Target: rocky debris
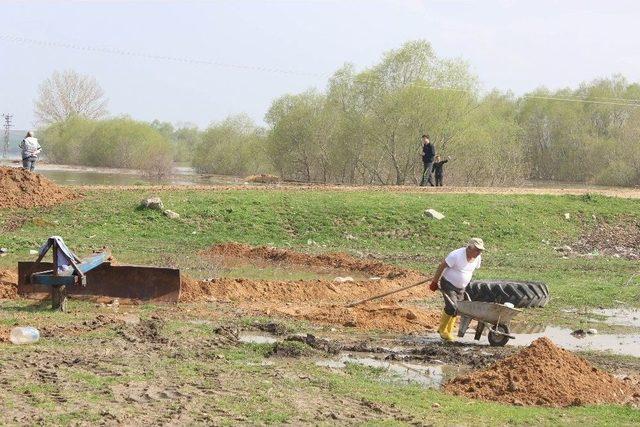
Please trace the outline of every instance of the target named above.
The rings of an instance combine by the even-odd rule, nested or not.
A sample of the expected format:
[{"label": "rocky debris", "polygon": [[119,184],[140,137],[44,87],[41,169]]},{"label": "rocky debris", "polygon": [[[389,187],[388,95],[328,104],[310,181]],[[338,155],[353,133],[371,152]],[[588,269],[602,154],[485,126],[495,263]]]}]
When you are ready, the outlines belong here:
[{"label": "rocky debris", "polygon": [[340,343],[324,339],[318,338],[311,334],[297,334],[285,338],[285,341],[294,341],[303,343],[314,349],[322,351],[326,353],[333,354],[338,354],[342,350],[342,346]]},{"label": "rocky debris", "polygon": [[180,217],[181,216],[177,213],[171,210],[164,210],[163,213],[166,216],[170,219],[179,219]]},{"label": "rocky debris", "polygon": [[253,325],[256,329],[275,335],[284,335],[289,332],[289,328],[284,325],[280,323],[274,322],[260,323],[262,322],[254,322]]},{"label": "rocky debris", "polygon": [[145,209],[149,209],[161,211],[164,211],[164,205],[162,201],[159,197],[151,197],[143,199],[140,203],[140,207]]},{"label": "rocky debris", "polygon": [[594,226],[588,228],[582,235],[572,246],[576,253],[580,255],[587,256],[601,255],[632,260],[640,260],[640,220],[633,218],[623,218],[613,222],[599,222]]},{"label": "rocky debris", "polygon": [[426,209],[424,213],[426,216],[437,220],[441,220],[445,218],[445,216],[441,213],[433,209]]},{"label": "rocky debris", "polygon": [[64,187],[58,185],[41,175],[18,168],[0,167],[0,208],[23,208],[44,207],[53,206],[69,200],[78,199],[80,195]]},{"label": "rocky debris", "polygon": [[443,388],[446,393],[477,399],[493,401],[515,405],[529,405],[559,407],[594,404],[624,404],[632,401],[638,393],[633,387],[610,374],[598,369],[582,358],[556,346],[547,338],[539,338],[528,347],[513,355],[502,360],[483,370],[472,372],[458,377],[445,384]]},{"label": "rocky debris", "polygon": [[290,341],[285,340],[285,341],[273,343],[271,351],[268,354],[268,356],[291,357],[296,358],[306,356],[311,356],[315,353],[313,348],[302,341]]},{"label": "rocky debris", "polygon": [[223,337],[227,339],[232,342],[235,342],[239,340],[239,330],[231,326],[223,325],[214,329],[214,333]]}]

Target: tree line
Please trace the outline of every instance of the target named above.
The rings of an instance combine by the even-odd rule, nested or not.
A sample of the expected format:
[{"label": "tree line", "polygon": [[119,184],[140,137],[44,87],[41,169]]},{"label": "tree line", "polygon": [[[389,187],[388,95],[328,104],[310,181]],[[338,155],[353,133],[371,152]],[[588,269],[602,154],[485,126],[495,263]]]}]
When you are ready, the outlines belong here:
[{"label": "tree line", "polygon": [[349,63],[334,73],[323,90],[312,89],[299,94],[286,94],[274,100],[265,116],[266,127],[259,126],[243,115],[229,117],[202,130],[190,125],[177,126],[157,121],[147,124],[123,118],[107,120],[83,119],[74,114],[50,124],[44,131],[53,161],[108,166],[165,169],[174,161],[190,162],[199,172],[242,176],[259,173],[276,173],[284,179],[308,182],[357,184],[417,184],[421,175],[420,135],[428,133],[439,154],[453,158],[447,166],[447,183],[462,185],[514,185],[528,179],[567,181],[614,185],[640,185],[640,84],[627,82],[621,75],[580,84],[577,88],[553,91],[543,88],[517,98],[510,92],[495,91],[482,95],[478,79],[464,61],[439,58],[427,41],[413,41],[384,54],[379,63],[359,72]]}]

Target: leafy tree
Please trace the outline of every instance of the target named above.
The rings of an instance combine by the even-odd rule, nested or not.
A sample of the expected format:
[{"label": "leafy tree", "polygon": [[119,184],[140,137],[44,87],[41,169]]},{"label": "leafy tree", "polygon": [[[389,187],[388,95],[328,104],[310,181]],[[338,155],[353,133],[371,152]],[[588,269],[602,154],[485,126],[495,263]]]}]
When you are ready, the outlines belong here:
[{"label": "leafy tree", "polygon": [[271,169],[266,167],[266,162],[263,131],[258,127],[246,115],[230,116],[225,120],[211,125],[202,135],[202,139],[195,147],[192,163],[198,172],[242,176],[262,172],[267,172]]}]

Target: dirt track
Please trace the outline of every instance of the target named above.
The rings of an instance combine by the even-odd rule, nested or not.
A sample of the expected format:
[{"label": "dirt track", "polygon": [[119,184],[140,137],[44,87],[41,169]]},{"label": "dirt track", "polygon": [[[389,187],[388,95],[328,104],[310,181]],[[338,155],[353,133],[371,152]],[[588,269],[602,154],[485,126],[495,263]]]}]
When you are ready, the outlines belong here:
[{"label": "dirt track", "polygon": [[636,199],[640,198],[640,188],[590,187],[530,187],[443,187],[439,188],[433,187],[399,186],[376,186],[364,185],[360,186],[321,184],[244,184],[240,185],[148,185],[114,186],[105,185],[95,186],[76,186],[80,189],[107,191],[116,190],[127,191],[148,190],[157,191],[182,190],[205,191],[255,190],[280,191],[360,191],[428,194],[499,194],[522,195],[576,195],[595,194],[604,196]]}]

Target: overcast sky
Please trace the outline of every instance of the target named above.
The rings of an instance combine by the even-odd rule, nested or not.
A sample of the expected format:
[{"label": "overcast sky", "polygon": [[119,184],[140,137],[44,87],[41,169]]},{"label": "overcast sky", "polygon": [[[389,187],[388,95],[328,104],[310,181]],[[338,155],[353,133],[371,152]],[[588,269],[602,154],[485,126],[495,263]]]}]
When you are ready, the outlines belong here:
[{"label": "overcast sky", "polygon": [[[73,69],[96,77],[108,96],[111,115],[127,114],[136,119],[195,123],[202,127],[236,113],[245,112],[260,123],[271,101],[282,94],[300,92],[310,87],[325,88],[326,77],[347,61],[360,69],[376,63],[384,51],[398,47],[408,40],[423,39],[430,41],[439,56],[465,58],[479,77],[484,89],[513,90],[517,95],[543,85],[552,88],[575,86],[580,82],[621,72],[631,81],[640,81],[640,1],[548,0],[518,1],[496,0],[463,1],[379,0],[261,0],[96,2],[98,1],[3,1],[0,5],[0,111],[13,113],[16,127],[24,129],[33,125],[33,103],[39,84],[55,70]],[[86,51],[11,41],[6,37],[20,37],[57,43],[125,50],[145,54],[188,58],[242,66],[274,68],[299,72],[294,74],[170,61]]]}]

